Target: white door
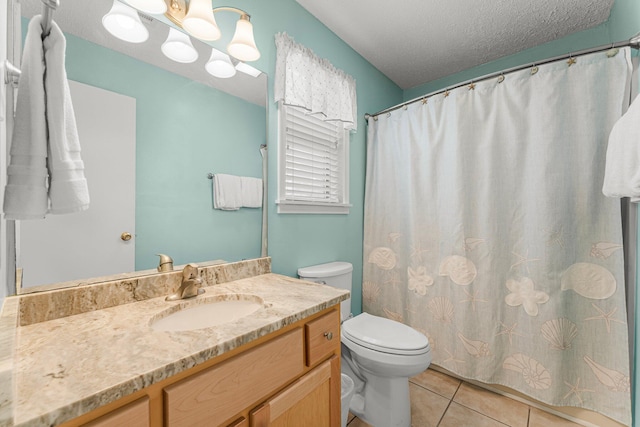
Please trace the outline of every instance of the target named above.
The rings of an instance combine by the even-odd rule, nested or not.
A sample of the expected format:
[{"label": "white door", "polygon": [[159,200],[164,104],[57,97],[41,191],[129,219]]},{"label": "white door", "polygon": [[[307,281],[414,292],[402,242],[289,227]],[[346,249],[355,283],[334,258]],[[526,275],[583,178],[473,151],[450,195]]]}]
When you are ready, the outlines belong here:
[{"label": "white door", "polygon": [[[64,215],[49,215],[43,220],[20,221],[19,228],[18,267],[22,269],[22,288],[135,271],[135,177],[136,99],[80,83],[69,81],[90,195],[90,206],[87,211]],[[121,238],[123,233],[130,233],[131,239],[126,241]]]}]

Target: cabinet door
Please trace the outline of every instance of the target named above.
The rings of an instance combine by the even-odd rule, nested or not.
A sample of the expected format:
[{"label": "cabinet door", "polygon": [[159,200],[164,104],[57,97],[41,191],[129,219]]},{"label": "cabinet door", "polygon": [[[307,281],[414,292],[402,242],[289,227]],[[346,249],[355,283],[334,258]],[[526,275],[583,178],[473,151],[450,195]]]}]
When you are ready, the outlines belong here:
[{"label": "cabinet door", "polygon": [[289,427],[294,426],[317,427],[340,427],[340,373],[339,358],[334,356],[299,379],[288,388],[250,413],[250,427]]},{"label": "cabinet door", "polygon": [[213,367],[164,388],[165,427],[209,427],[227,425],[225,421],[260,402],[303,372],[304,367],[303,354],[303,335],[301,327],[289,332]]}]

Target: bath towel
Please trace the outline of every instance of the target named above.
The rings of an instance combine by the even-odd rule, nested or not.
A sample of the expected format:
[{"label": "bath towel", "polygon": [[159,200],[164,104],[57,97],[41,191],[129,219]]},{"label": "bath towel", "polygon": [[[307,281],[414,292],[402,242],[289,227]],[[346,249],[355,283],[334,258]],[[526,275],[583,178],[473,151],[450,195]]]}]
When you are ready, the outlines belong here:
[{"label": "bath towel", "polygon": [[263,188],[262,179],[250,177],[241,177],[242,197],[242,207],[251,208],[258,208],[262,207],[262,196]]},{"label": "bath towel", "polygon": [[238,210],[242,205],[242,193],[240,177],[232,175],[222,174],[214,174],[213,181],[213,194],[214,208],[224,210]]},{"label": "bath towel", "polygon": [[37,15],[32,18],[29,24],[23,52],[22,71],[18,87],[16,114],[10,152],[10,160],[7,172],[7,183],[4,196],[4,211],[6,219],[37,219],[44,218],[48,209],[47,168],[46,164],[47,152],[47,132],[45,115],[44,62],[44,54],[42,40],[41,16]]},{"label": "bath towel", "polygon": [[637,96],[625,114],[615,123],[610,134],[607,150],[603,188],[603,195],[610,197],[630,197],[632,202],[640,202],[640,96]]},{"label": "bath towel", "polygon": [[84,173],[84,164],[81,158],[81,150],[65,67],[65,59],[66,41],[62,32],[56,23],[52,21],[50,33],[43,41],[44,46],[46,69],[45,80],[46,106],[48,129],[48,155],[47,164],[50,176],[49,188],[50,210],[51,214],[63,214],[86,210],[89,206],[89,194],[87,182]]}]

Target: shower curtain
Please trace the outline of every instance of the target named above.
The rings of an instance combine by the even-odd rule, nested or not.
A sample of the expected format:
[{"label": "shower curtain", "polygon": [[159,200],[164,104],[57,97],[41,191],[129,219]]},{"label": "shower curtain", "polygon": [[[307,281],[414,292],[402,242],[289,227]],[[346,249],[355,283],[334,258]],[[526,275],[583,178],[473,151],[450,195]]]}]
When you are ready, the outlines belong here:
[{"label": "shower curtain", "polygon": [[502,384],[551,405],[584,407],[601,413],[624,424],[630,424],[630,390],[620,201],[601,195],[608,133],[627,106],[631,67],[629,48],[584,56],[516,72],[435,95],[369,121],[365,202],[363,310],[405,323],[428,335],[435,364],[465,378],[492,384]]}]

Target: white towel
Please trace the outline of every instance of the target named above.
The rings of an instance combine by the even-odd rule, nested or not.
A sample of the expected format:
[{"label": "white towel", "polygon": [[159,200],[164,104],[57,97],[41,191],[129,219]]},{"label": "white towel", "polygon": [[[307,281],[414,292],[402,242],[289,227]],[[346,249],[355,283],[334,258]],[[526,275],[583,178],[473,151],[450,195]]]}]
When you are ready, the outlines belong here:
[{"label": "white towel", "polygon": [[263,190],[262,179],[250,177],[241,177],[242,197],[242,207],[251,208],[258,208],[262,207],[262,194]]},{"label": "white towel", "polygon": [[4,198],[4,211],[6,219],[43,219],[48,210],[47,191],[47,133],[45,116],[44,65],[44,56],[42,40],[41,16],[37,15],[32,18],[29,24],[23,52],[22,71],[18,87],[16,114],[10,152],[10,160]]},{"label": "white towel", "polygon": [[240,177],[226,174],[214,174],[213,181],[213,192],[214,208],[224,210],[238,210],[242,205],[242,193]]},{"label": "white towel", "polygon": [[630,197],[632,202],[640,202],[640,95],[633,102],[627,111],[615,124],[610,134],[607,150],[603,190],[604,195],[610,197]]},{"label": "white towel", "polygon": [[80,155],[80,146],[74,113],[65,68],[66,39],[56,23],[52,21],[50,33],[43,41],[44,45],[46,69],[45,82],[47,119],[49,135],[49,153],[47,161],[50,175],[49,195],[50,203],[50,213],[55,214],[63,214],[86,210],[89,206],[89,194],[87,182],[84,173],[84,165]]}]

